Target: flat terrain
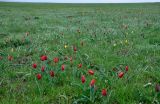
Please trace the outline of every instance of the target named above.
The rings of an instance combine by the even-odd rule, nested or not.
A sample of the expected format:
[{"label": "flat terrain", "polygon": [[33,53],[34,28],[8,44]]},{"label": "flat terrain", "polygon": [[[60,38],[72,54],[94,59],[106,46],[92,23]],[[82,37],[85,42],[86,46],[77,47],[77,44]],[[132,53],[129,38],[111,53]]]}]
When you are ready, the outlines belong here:
[{"label": "flat terrain", "polygon": [[[152,104],[150,103],[159,104],[160,102],[160,87],[156,92],[155,87],[159,83],[160,85],[160,3],[132,4],[47,4],[25,3],[8,3],[0,2],[0,103],[3,104],[59,104],[110,104]],[[42,62],[39,58],[43,55],[47,55],[48,59]],[[102,92],[102,88],[107,90],[107,95],[103,96]],[[83,84],[81,81],[83,74],[85,77],[85,81]],[[41,66],[45,66],[45,72],[41,71]],[[37,68],[33,68],[32,63],[37,64]],[[54,71],[55,77],[51,76],[51,71]],[[56,57],[60,60],[56,64],[55,57]],[[91,84],[92,79],[96,79],[96,82]],[[89,70],[94,71],[94,76],[92,72],[88,72]],[[126,71],[126,66],[128,66],[128,71]],[[37,76],[38,73],[41,76]]]}]

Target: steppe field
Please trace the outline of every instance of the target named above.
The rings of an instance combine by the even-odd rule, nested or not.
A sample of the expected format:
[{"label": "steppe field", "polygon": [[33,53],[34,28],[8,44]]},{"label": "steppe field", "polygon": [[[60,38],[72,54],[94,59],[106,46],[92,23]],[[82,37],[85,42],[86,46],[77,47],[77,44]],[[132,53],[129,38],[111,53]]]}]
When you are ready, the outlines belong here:
[{"label": "steppe field", "polygon": [[14,3],[0,2],[0,104],[159,104],[160,102],[160,3],[118,4],[65,4],[43,3]]}]

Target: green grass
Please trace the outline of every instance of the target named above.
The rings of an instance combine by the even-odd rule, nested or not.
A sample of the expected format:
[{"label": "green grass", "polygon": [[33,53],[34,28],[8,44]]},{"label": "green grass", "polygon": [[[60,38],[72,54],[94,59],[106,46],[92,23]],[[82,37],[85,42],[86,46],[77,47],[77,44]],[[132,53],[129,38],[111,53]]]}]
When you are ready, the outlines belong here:
[{"label": "green grass", "polygon": [[[95,76],[91,77],[86,74],[86,80],[85,87],[89,86],[90,81],[93,77],[97,79],[95,86],[99,88],[96,94],[97,97],[94,102],[87,102],[83,101],[80,103],[113,104],[130,104],[141,103],[143,104],[160,103],[160,95],[155,90],[155,84],[160,82],[160,7],[160,3],[132,4],[49,4],[15,3],[6,3],[0,2],[0,54],[3,58],[0,62],[0,103],[5,104],[22,104],[26,103],[37,104],[43,103],[64,104],[69,104],[74,102],[78,99],[82,97],[82,91],[79,85],[82,86],[79,76],[74,77],[72,74],[72,70],[77,70],[77,65],[80,63],[84,64],[81,70],[88,70],[91,66],[92,63],[94,65],[93,69],[95,72]],[[58,57],[61,59],[65,56],[74,57],[72,46],[75,45],[79,51],[76,54],[76,59],[73,59],[73,67],[70,67],[70,62],[65,62],[67,68],[64,73],[58,75],[61,76],[48,80],[46,75],[44,75],[41,80],[35,80],[35,72],[31,65],[35,62],[39,65],[36,70],[40,70],[41,61],[39,59],[42,54],[46,54],[51,62],[49,64],[51,68],[60,70],[60,66],[63,62],[62,60],[58,66],[54,66],[52,61],[54,57]],[[111,69],[122,64],[129,65],[129,70],[122,79],[118,78],[116,73]],[[102,88],[107,88],[107,96],[101,97],[100,92]],[[11,54],[14,58],[13,61],[8,61],[6,57]],[[151,83],[151,86],[144,87],[147,83]],[[29,36],[25,37],[25,32],[29,32]],[[89,96],[89,92],[87,90],[84,95]],[[85,42],[83,46],[81,46],[81,41]],[[63,48],[66,43],[68,48]],[[64,97],[68,99],[67,103]],[[76,32],[80,29],[80,33]],[[79,84],[75,86],[73,83]],[[38,86],[41,88],[39,92]]]}]

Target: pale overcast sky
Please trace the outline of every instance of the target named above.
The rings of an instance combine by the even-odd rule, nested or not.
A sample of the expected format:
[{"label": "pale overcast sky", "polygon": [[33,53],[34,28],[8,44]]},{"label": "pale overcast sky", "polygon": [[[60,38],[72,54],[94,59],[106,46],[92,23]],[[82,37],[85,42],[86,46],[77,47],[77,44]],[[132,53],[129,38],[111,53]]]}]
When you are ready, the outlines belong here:
[{"label": "pale overcast sky", "polygon": [[0,0],[0,1],[13,2],[46,2],[61,3],[127,3],[142,2],[160,2],[160,0]]}]

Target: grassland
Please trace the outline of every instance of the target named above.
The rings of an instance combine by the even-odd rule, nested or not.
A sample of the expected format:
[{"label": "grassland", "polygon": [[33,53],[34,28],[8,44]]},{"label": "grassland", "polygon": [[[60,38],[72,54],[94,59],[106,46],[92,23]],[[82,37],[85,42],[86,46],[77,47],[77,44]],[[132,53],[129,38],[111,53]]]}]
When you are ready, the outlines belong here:
[{"label": "grassland", "polygon": [[[160,102],[160,94],[155,91],[155,85],[160,83],[160,3],[132,4],[49,4],[15,3],[6,3],[0,2],[0,56],[4,59],[0,59],[0,104],[38,104],[42,103],[49,104],[68,104],[72,103],[93,104],[133,104],[137,103],[146,104],[152,104],[150,103],[159,104]],[[53,70],[60,69],[62,63],[66,65],[65,72],[49,79],[47,75],[40,71],[41,67],[44,63],[40,62],[40,56],[44,54],[48,55],[48,70]],[[95,101],[87,100],[87,96],[89,99],[91,95],[87,92],[90,81],[93,78],[97,79],[95,85],[98,89],[95,95]],[[130,68],[123,78],[118,78],[117,74],[120,71],[124,71],[124,65],[126,65]],[[82,85],[79,74],[86,74],[86,83]],[[60,57],[60,63],[56,66],[52,61],[54,57]],[[107,88],[107,96],[102,97],[100,92],[102,88]],[[88,69],[92,69],[96,72],[94,76],[90,76],[86,73]],[[63,60],[64,57],[73,57],[73,63]],[[35,73],[42,73],[42,79],[37,81]],[[36,70],[32,68],[32,63],[37,63],[38,67]],[[83,65],[81,69],[76,69],[79,62]],[[73,53],[73,46],[77,47],[77,53]],[[85,93],[82,92],[81,87],[85,87],[86,91]],[[9,61],[7,56],[12,56],[13,60]],[[73,70],[85,70],[78,72],[73,73]],[[119,68],[116,73],[113,69],[114,67]],[[67,48],[63,48],[66,44]]]}]

